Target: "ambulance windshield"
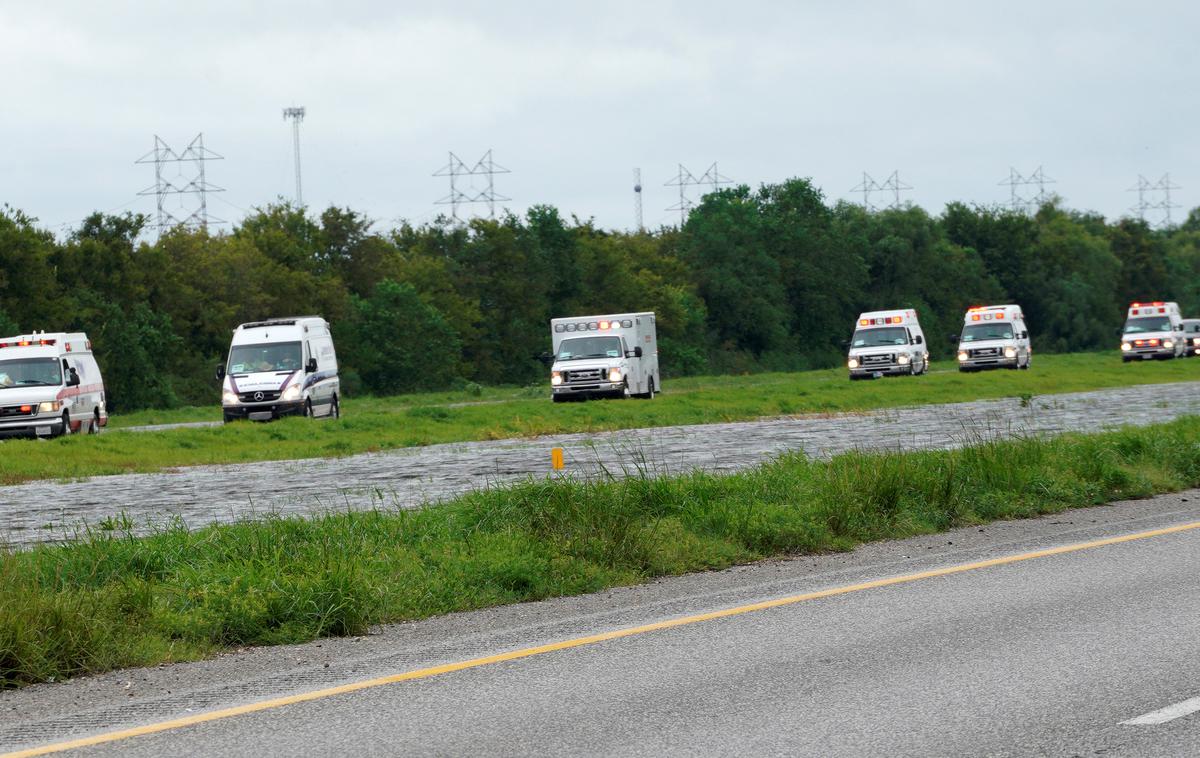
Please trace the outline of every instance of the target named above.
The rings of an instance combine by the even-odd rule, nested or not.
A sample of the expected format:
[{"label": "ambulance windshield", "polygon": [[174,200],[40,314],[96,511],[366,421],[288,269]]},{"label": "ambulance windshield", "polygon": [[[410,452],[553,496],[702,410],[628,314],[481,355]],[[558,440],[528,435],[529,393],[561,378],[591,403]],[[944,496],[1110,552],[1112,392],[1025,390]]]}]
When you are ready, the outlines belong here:
[{"label": "ambulance windshield", "polygon": [[234,375],[262,372],[274,372],[295,371],[301,368],[301,346],[299,342],[277,343],[233,346],[230,351],[227,370],[229,374]]},{"label": "ambulance windshield", "polygon": [[853,348],[887,346],[904,345],[910,344],[906,327],[882,327],[880,328],[862,329],[856,330],[853,336],[851,345]]},{"label": "ambulance windshield", "polygon": [[961,338],[961,342],[968,342],[989,340],[1008,339],[1013,339],[1013,329],[1011,323],[999,322],[973,323],[964,327]]},{"label": "ambulance windshield", "polygon": [[612,336],[598,336],[592,337],[565,339],[560,344],[556,359],[560,361],[578,360],[593,358],[617,358],[622,356],[621,343],[620,337]]},{"label": "ambulance windshield", "polygon": [[1124,329],[1124,334],[1130,334],[1154,332],[1166,332],[1172,330],[1169,316],[1158,316],[1154,317],[1132,318],[1127,320]]},{"label": "ambulance windshield", "polygon": [[62,384],[62,374],[60,365],[56,358],[30,358],[0,361],[0,390],[15,387],[42,386],[57,386]]}]

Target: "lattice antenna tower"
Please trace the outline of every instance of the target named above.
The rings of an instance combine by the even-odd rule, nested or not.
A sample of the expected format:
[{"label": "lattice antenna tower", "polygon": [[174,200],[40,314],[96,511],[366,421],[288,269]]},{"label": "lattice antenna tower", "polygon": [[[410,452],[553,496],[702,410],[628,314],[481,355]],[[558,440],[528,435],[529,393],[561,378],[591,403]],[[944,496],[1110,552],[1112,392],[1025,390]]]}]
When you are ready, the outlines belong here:
[{"label": "lattice antenna tower", "polygon": [[679,211],[681,218],[680,226],[682,227],[690,210],[695,207],[695,203],[688,196],[686,187],[707,184],[712,185],[712,191],[716,191],[721,184],[729,184],[733,181],[720,174],[717,168],[717,163],[715,162],[698,178],[682,164],[678,164],[678,172],[676,177],[667,182],[663,186],[677,186],[680,199],[678,203],[666,209],[668,211]]},{"label": "lattice antenna tower", "polygon": [[638,233],[644,231],[643,214],[643,206],[642,193],[643,189],[640,168],[633,168],[634,183],[633,187],[634,197],[635,228]]},{"label": "lattice antenna tower", "polygon": [[295,193],[295,201],[298,208],[303,208],[301,172],[300,137],[300,123],[304,120],[306,113],[305,107],[298,107],[294,106],[283,109],[283,120],[291,120],[292,124],[294,155]]},{"label": "lattice antenna tower", "polygon": [[[176,226],[206,229],[209,224],[224,224],[224,220],[209,215],[207,209],[207,192],[224,192],[224,188],[207,183],[205,164],[211,160],[222,160],[223,156],[205,148],[201,132],[188,145],[183,151],[177,153],[156,134],[154,138],[154,149],[137,160],[137,164],[153,163],[155,167],[155,184],[139,192],[138,196],[155,195],[157,211],[157,228],[159,233]],[[198,206],[182,219],[167,208],[167,197],[171,195],[179,195],[179,207],[184,208],[182,195],[199,195]],[[194,173],[184,174],[184,164],[192,164]],[[175,174],[168,177],[168,168],[175,167]]]},{"label": "lattice antenna tower", "polygon": [[[500,201],[508,201],[512,199],[499,194],[495,191],[494,175],[502,173],[512,173],[508,169],[494,162],[490,148],[474,166],[468,167],[456,154],[450,152],[447,164],[432,175],[436,177],[449,177],[450,191],[448,195],[438,200],[434,204],[451,206],[451,217],[454,223],[460,223],[459,207],[465,204],[485,202],[489,209],[489,218],[495,218],[495,202]],[[484,176],[485,187],[481,190],[476,190],[472,177]],[[465,184],[463,177],[467,177]]]},{"label": "lattice antenna tower", "polygon": [[849,190],[850,192],[863,194],[862,206],[869,211],[877,210],[876,206],[872,204],[870,198],[872,193],[881,190],[882,186],[871,177],[865,170],[862,175],[862,181],[857,185]]}]

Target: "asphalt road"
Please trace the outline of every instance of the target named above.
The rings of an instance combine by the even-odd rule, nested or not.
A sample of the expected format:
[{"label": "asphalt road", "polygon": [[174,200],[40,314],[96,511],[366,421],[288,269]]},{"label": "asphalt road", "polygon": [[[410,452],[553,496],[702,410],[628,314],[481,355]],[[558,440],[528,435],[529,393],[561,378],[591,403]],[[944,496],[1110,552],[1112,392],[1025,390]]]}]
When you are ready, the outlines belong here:
[{"label": "asphalt road", "polygon": [[[86,755],[575,755],[1093,755],[1179,756],[1200,754],[1200,614],[1200,490],[1177,495],[868,546],[849,554],[803,558],[690,576],[589,596],[513,606],[379,629],[369,637],[239,653],[199,664],[125,672],[0,695],[0,750],[193,716],[282,697],[303,700],[85,747]],[[361,690],[312,696],[303,694],[366,681]],[[406,682],[370,680],[417,670]],[[1100,540],[1131,535],[1137,539],[1096,544]]]},{"label": "asphalt road", "polygon": [[20,544],[71,536],[80,524],[123,513],[142,527],[178,519],[195,526],[274,513],[305,515],[343,509],[414,508],[470,490],[550,474],[550,448],[561,447],[566,451],[568,477],[679,472],[691,470],[730,471],[753,466],[789,450],[821,458],[852,449],[899,450],[953,447],[992,438],[1100,430],[1127,425],[1143,425],[1200,413],[1200,383],[1188,382],[1043,396],[1026,403],[1013,398],[881,410],[872,412],[786,417],[746,422],[628,430],[617,432],[436,445],[328,459],[190,467],[162,473],[96,477],[82,481],[44,481],[0,487],[0,539]]}]

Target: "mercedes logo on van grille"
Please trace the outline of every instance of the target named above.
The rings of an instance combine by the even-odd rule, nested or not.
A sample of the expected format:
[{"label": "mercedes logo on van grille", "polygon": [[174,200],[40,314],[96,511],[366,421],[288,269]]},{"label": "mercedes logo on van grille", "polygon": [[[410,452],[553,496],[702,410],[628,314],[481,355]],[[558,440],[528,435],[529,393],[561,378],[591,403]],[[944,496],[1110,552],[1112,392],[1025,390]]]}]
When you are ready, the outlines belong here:
[{"label": "mercedes logo on van grille", "polygon": [[255,401],[259,401],[261,402],[264,398],[264,393],[260,391],[254,393],[253,397]]}]

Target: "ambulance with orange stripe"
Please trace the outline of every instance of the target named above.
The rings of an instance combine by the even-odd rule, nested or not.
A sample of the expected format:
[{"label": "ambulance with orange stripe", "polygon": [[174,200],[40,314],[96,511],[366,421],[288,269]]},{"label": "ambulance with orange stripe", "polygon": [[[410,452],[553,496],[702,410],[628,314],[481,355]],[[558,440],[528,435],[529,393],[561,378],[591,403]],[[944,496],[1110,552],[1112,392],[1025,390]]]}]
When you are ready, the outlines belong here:
[{"label": "ambulance with orange stripe", "polygon": [[92,353],[91,342],[84,333],[40,333],[0,338],[0,436],[27,436],[50,437],[81,432],[96,434],[107,424],[108,418],[105,403],[105,389],[98,365]]},{"label": "ambulance with orange stripe", "polygon": [[1174,302],[1155,301],[1147,303],[1133,302],[1128,310],[1127,319],[1123,329],[1121,349],[1123,361],[1176,358],[1186,356],[1184,325],[1178,304]]},{"label": "ambulance with orange stripe", "polygon": [[850,379],[855,380],[893,375],[919,375],[928,371],[929,353],[915,309],[868,312],[860,314],[854,333],[849,343],[848,367]]}]

